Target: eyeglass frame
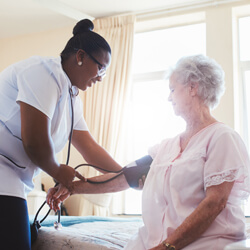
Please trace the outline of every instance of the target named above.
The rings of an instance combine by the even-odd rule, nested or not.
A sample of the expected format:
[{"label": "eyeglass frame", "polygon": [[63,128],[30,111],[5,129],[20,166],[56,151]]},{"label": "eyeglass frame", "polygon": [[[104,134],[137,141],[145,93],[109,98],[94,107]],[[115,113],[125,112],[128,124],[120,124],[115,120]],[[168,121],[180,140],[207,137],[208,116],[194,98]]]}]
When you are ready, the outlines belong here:
[{"label": "eyeglass frame", "polygon": [[[106,67],[102,64],[93,56],[89,53],[88,53],[84,50],[86,54],[97,64],[101,67],[98,71],[98,76],[104,77],[106,74]],[[83,50],[83,49],[74,48],[74,50],[78,51],[79,50]]]}]

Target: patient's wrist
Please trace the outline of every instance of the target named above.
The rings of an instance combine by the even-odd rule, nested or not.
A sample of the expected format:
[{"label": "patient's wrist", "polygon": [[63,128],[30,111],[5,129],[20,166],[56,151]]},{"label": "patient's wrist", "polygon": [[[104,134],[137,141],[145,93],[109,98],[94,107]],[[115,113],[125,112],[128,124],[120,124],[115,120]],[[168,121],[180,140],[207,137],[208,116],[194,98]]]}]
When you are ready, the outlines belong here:
[{"label": "patient's wrist", "polygon": [[84,184],[88,182],[81,180],[77,180],[79,181],[75,181],[72,183],[72,187],[70,191],[71,195],[77,194],[81,194],[85,193],[84,190],[84,186],[85,186]]},{"label": "patient's wrist", "polygon": [[163,244],[167,250],[176,250],[175,246],[170,244],[170,243],[163,241]]}]

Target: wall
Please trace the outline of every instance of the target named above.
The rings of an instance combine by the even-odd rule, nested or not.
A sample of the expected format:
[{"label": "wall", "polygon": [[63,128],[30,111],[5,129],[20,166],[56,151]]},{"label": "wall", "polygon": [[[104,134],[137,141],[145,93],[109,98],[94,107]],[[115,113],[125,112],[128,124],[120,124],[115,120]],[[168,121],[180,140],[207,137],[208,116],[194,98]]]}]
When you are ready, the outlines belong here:
[{"label": "wall", "polygon": [[0,53],[1,57],[0,64],[0,72],[6,67],[11,64],[18,61],[34,55],[49,56],[59,56],[69,38],[71,37],[72,27],[67,27],[61,29],[44,32],[9,38],[4,39],[0,39]]}]

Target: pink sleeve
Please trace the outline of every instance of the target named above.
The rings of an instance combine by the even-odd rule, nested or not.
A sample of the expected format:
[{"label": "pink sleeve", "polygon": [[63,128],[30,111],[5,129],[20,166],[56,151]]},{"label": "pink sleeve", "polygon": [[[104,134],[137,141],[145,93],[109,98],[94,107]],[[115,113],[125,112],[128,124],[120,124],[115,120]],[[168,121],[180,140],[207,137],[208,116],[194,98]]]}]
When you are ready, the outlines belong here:
[{"label": "pink sleeve", "polygon": [[245,146],[239,135],[235,131],[229,132],[227,131],[212,139],[208,146],[207,152],[207,156],[204,171],[204,185],[205,189],[210,186],[214,185],[218,185],[226,181],[230,182],[235,181],[235,184],[232,192],[234,192],[236,196],[244,196],[243,193],[248,196],[250,190],[249,177],[249,167],[250,169],[249,157]]},{"label": "pink sleeve", "polygon": [[154,159],[156,155],[159,148],[160,144],[158,144],[154,146],[149,148],[148,153],[153,159]]},{"label": "pink sleeve", "polygon": [[148,149],[148,154],[154,159],[156,156],[159,150],[165,147],[166,147],[166,146],[170,140],[168,137],[167,139],[165,139],[160,143],[153,146]]}]

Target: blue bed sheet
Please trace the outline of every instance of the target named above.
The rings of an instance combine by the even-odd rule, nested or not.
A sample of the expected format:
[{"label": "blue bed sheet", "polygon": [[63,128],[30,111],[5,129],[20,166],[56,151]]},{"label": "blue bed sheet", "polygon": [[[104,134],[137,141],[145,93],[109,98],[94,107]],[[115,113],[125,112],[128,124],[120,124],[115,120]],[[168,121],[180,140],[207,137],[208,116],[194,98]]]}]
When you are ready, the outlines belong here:
[{"label": "blue bed sheet", "polygon": [[[121,218],[119,217],[110,217],[90,216],[61,216],[60,219],[62,225],[66,227],[69,226],[81,223],[97,222],[136,222],[136,221],[140,222],[142,218],[138,217]],[[49,215],[41,224],[42,226],[49,227],[54,225],[54,222],[58,220],[58,216],[53,215]],[[35,216],[31,215],[30,216],[30,223],[32,224]],[[39,221],[43,219],[43,216],[39,216],[38,219]]]}]

